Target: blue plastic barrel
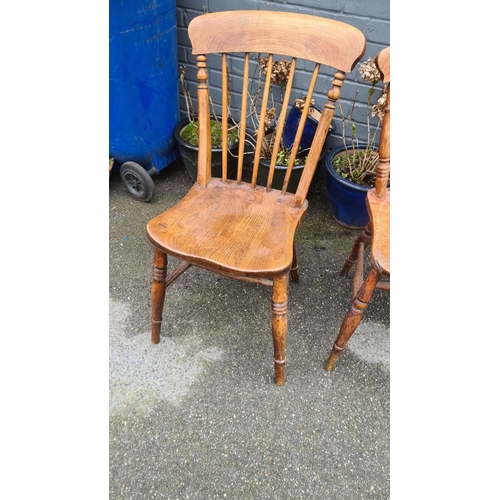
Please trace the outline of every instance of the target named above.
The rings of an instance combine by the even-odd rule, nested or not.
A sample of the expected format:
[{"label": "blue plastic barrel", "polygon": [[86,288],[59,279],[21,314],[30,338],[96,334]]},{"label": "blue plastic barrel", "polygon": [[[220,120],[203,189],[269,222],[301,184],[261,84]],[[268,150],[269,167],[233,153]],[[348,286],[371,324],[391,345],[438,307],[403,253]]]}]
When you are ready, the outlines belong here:
[{"label": "blue plastic barrel", "polygon": [[174,137],[174,129],[179,119],[176,8],[175,0],[109,0],[109,153],[117,165],[130,161],[136,162],[151,174],[157,173],[179,157]]}]

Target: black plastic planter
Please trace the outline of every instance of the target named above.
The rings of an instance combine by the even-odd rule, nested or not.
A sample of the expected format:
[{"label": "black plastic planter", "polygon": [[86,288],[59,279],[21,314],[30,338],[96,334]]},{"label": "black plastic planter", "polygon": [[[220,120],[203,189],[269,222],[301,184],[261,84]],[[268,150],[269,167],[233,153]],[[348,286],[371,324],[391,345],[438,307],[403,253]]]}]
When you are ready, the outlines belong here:
[{"label": "black plastic planter", "polygon": [[[189,119],[184,119],[178,123],[174,130],[174,137],[177,142],[180,155],[185,166],[193,182],[196,182],[197,178],[198,156],[198,147],[191,144],[182,139],[181,134],[182,129],[189,124]],[[228,178],[235,178],[237,169],[238,142],[229,149],[228,158],[227,174]],[[212,176],[217,177],[222,177],[222,149],[216,149],[212,148]]]}]

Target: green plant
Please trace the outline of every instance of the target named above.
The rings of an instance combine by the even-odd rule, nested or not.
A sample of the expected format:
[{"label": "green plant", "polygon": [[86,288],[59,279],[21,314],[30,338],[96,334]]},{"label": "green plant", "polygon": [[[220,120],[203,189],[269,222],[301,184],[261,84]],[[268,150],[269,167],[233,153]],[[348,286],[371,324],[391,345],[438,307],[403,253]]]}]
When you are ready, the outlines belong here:
[{"label": "green plant", "polygon": [[[186,102],[189,124],[180,131],[180,134],[183,140],[194,146],[198,146],[199,136],[198,132],[199,128],[198,120],[195,117],[194,109],[191,96],[185,85],[185,76],[186,68],[184,65],[181,69],[180,81],[183,94]],[[210,120],[212,147],[214,149],[218,149],[222,148],[222,124],[215,112],[212,100],[210,98],[210,102],[212,107],[212,116]],[[231,147],[238,142],[238,125],[234,124],[228,128],[228,145]]]},{"label": "green plant", "polygon": [[[288,166],[290,159],[291,149],[287,148],[283,148],[283,149],[279,151],[277,156],[276,165],[283,166]],[[302,157],[294,159],[294,165],[298,165],[305,164],[305,163],[307,159],[307,155],[306,157]]]},{"label": "green plant", "polygon": [[[198,146],[199,137],[198,128],[198,121],[193,119],[181,132],[181,137],[187,142],[195,146]],[[222,147],[222,127],[220,122],[215,119],[210,119],[211,129],[212,148],[219,149]],[[228,141],[229,147],[233,146],[238,140],[238,131],[236,127],[231,127],[228,133]]]},{"label": "green plant", "polygon": [[363,185],[372,186],[375,180],[375,172],[378,161],[378,152],[372,149],[349,149],[344,152],[337,154],[332,161],[333,166],[338,174],[354,183]]},{"label": "green plant", "polygon": [[[373,104],[377,90],[376,86],[379,82],[381,76],[373,60],[369,58],[360,64],[359,71],[362,79],[371,85],[369,89],[366,104],[365,117],[367,128],[367,140],[363,145],[358,138],[358,130],[353,120],[353,114],[356,106],[359,90],[356,91],[349,114],[345,115],[340,99],[338,103],[342,122],[342,138],[345,151],[336,156],[333,161],[333,166],[339,175],[354,183],[373,187],[375,180],[375,173],[378,161],[378,154],[375,144],[377,133],[383,121],[387,87],[384,85],[380,90],[380,94],[376,99],[375,104]],[[377,117],[376,124],[372,122],[372,117]],[[348,129],[352,133],[348,139]]]}]

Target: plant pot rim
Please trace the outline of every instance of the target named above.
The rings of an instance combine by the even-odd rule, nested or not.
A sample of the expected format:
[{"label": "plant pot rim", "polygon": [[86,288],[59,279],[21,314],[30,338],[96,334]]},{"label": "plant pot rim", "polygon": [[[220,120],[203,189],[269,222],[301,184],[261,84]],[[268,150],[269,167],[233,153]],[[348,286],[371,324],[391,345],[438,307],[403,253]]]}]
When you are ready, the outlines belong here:
[{"label": "plant pot rim", "polygon": [[[338,154],[345,151],[344,145],[342,146],[331,150],[327,155],[325,159],[325,165],[328,173],[336,179],[340,183],[345,186],[358,191],[362,192],[366,192],[375,186],[368,186],[355,183],[342,177],[335,169],[332,162],[334,157]],[[365,147],[367,145],[360,144],[360,149]],[[373,149],[378,149],[378,146],[374,146]]]},{"label": "plant pot rim", "polygon": [[[186,148],[194,150],[198,150],[198,146],[196,146],[184,140],[180,135],[183,128],[187,126],[190,122],[190,118],[185,118],[177,123],[174,129],[174,138]],[[229,149],[232,151],[238,148],[240,142],[238,141],[232,145]],[[221,152],[223,148],[210,148],[216,152]],[[197,120],[197,116],[195,116],[194,120]]]}]

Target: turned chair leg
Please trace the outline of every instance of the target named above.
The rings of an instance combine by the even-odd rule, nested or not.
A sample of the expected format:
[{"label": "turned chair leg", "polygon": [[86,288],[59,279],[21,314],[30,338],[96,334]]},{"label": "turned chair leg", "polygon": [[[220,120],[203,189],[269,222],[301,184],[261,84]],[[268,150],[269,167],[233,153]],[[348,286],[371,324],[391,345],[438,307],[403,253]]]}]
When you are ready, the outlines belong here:
[{"label": "turned chair leg", "polygon": [[360,322],[363,313],[372,297],[374,291],[381,274],[377,269],[372,268],[361,286],[352,302],[350,309],[345,316],[339,332],[332,349],[329,357],[325,365],[326,371],[331,371],[334,367],[341,353]]},{"label": "turned chair leg", "polygon": [[291,273],[291,277],[293,282],[298,283],[299,281],[298,266],[298,262],[297,257],[295,243],[293,246],[293,252],[292,267],[290,273]]},{"label": "turned chair leg", "polygon": [[371,242],[372,234],[371,221],[364,228],[360,236],[356,240],[347,259],[346,260],[342,269],[340,273],[342,276],[346,276],[351,268],[358,259],[358,252],[360,243],[364,243],[366,247]]},{"label": "turned chair leg", "polygon": [[159,249],[155,249],[154,261],[153,264],[151,297],[152,311],[152,334],[151,339],[152,343],[156,344],[160,342],[160,335],[165,294],[166,287],[167,255]]},{"label": "turned chair leg", "polygon": [[276,384],[280,386],[284,384],[285,380],[285,365],[286,359],[285,354],[287,330],[287,307],[288,297],[289,275],[288,274],[274,278],[272,297],[272,330],[274,349],[274,360],[275,380]]}]

